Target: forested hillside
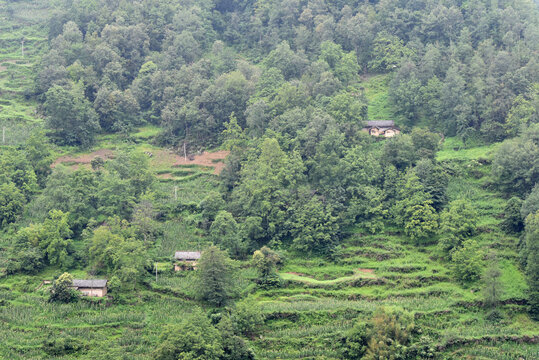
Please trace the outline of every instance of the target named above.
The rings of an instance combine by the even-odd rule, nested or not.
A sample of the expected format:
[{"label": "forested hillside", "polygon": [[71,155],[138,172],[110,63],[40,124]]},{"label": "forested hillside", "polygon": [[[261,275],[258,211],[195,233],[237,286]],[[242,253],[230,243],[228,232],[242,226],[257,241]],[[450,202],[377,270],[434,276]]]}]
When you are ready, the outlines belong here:
[{"label": "forested hillside", "polygon": [[[412,1],[304,0],[57,0],[0,0],[0,125],[3,131],[0,156],[0,359],[319,359],[539,359],[539,5],[533,0],[416,0]],[[87,279],[108,280],[104,297],[82,296],[83,289]],[[365,130],[375,126],[392,129],[381,137]]]}]

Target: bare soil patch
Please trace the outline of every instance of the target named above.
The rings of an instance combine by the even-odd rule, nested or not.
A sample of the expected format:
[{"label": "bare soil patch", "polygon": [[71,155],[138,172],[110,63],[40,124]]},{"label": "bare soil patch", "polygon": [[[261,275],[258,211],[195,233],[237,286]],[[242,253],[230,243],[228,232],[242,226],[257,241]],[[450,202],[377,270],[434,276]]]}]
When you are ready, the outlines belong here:
[{"label": "bare soil patch", "polygon": [[358,268],[357,271],[362,273],[366,273],[370,274],[374,273],[374,269],[368,269]]},{"label": "bare soil patch", "polygon": [[79,168],[79,165],[85,165],[90,164],[93,159],[100,157],[105,160],[114,158],[114,152],[109,149],[101,149],[94,152],[75,157],[73,156],[62,156],[58,158],[51,164],[51,168],[55,168],[58,164],[63,163],[70,163],[72,168],[77,169]]},{"label": "bare soil patch", "polygon": [[187,161],[183,156],[177,155],[177,159],[173,166],[192,165],[197,165],[210,167],[214,168],[214,174],[219,175],[225,165],[224,160],[228,155],[230,151],[218,151],[211,153],[207,152],[189,157],[187,157]]}]

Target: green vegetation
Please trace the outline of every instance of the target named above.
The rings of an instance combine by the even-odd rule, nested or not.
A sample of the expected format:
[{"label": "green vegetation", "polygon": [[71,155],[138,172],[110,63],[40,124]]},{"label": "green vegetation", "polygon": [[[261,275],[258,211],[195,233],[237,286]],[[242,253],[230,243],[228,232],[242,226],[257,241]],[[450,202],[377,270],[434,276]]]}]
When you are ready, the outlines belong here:
[{"label": "green vegetation", "polygon": [[[539,359],[539,212],[539,73],[537,65],[539,10],[532,0],[413,1],[165,0],[142,1],[70,0],[0,0],[0,125],[5,132],[0,147],[0,359],[175,359],[220,360],[290,359],[322,360],[351,359]],[[374,137],[363,131],[367,120],[394,120],[401,131],[391,138]],[[75,279],[107,279],[106,297],[86,297],[73,287]]]}]

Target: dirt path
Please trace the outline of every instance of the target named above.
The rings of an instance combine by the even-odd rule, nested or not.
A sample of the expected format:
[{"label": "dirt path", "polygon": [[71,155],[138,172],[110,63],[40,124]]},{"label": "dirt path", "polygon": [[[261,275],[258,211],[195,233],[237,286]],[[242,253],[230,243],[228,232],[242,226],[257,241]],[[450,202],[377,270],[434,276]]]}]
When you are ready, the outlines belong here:
[{"label": "dirt path", "polygon": [[358,272],[370,274],[374,273],[374,269],[368,269],[358,268],[356,271]]}]

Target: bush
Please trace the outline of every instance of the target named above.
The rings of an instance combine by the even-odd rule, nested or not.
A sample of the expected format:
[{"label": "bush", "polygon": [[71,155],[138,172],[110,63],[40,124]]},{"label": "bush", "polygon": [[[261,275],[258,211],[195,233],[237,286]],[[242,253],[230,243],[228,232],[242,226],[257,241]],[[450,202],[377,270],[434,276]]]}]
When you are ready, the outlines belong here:
[{"label": "bush", "polygon": [[82,339],[78,339],[64,336],[62,334],[57,336],[49,337],[43,342],[42,347],[44,352],[51,356],[63,356],[72,354],[86,350],[88,346]]},{"label": "bush", "polygon": [[474,240],[466,240],[461,247],[454,251],[452,255],[453,269],[456,279],[462,282],[468,282],[477,280],[480,278],[482,271],[482,260],[483,254],[478,245]]},{"label": "bush", "polygon": [[50,293],[49,302],[59,302],[68,303],[77,300],[78,294],[71,287],[73,283],[73,278],[70,274],[66,272],[59,276],[54,282],[51,289]]},{"label": "bush", "polygon": [[264,323],[265,319],[265,315],[261,311],[259,307],[255,303],[249,302],[241,302],[236,305],[236,307],[232,313],[231,317],[234,327],[234,332],[239,335],[249,336],[253,336],[257,334],[259,329]]}]

